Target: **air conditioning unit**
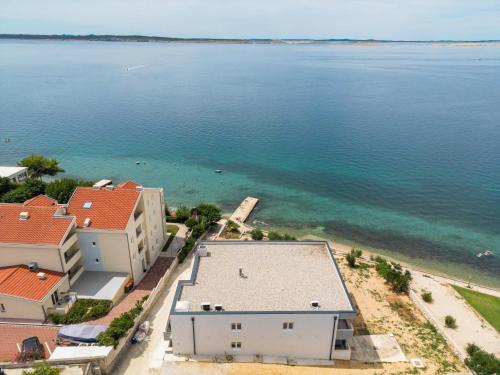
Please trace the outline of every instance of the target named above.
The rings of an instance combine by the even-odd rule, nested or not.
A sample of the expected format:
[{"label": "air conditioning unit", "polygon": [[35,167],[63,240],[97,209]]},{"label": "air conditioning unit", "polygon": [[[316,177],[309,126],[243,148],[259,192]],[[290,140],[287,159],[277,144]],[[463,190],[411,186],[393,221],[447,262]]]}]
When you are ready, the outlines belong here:
[{"label": "air conditioning unit", "polygon": [[214,305],[215,312],[216,311],[218,312],[223,311],[223,308],[221,304],[218,304]]},{"label": "air conditioning unit", "polygon": [[198,246],[198,255],[201,257],[206,257],[208,254],[207,247],[205,245],[202,245]]},{"label": "air conditioning unit", "polygon": [[38,269],[38,263],[36,262],[31,262],[27,265],[29,269],[32,272],[36,272]]},{"label": "air conditioning unit", "polygon": [[202,302],[201,305],[202,310],[205,311],[210,311],[210,302]]},{"label": "air conditioning unit", "polygon": [[318,309],[320,307],[319,302],[320,301],[311,301],[311,307],[316,308],[314,309]]},{"label": "air conditioning unit", "polygon": [[19,217],[20,220],[28,220],[29,216],[29,212],[20,212]]}]

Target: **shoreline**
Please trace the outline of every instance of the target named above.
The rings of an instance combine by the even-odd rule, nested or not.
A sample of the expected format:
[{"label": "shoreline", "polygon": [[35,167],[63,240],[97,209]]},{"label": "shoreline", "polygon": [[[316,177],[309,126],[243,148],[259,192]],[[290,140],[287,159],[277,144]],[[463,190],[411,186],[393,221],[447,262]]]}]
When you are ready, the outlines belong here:
[{"label": "shoreline", "polygon": [[[481,272],[466,264],[452,263],[453,267],[452,269],[445,267],[446,263],[434,262],[430,264],[423,259],[419,262],[395,251],[381,249],[358,243],[349,239],[336,237],[335,238],[324,235],[318,235],[306,230],[299,231],[283,226],[276,226],[268,225],[261,229],[268,231],[276,231],[281,233],[285,232],[295,236],[300,240],[318,240],[327,241],[334,252],[338,250],[342,253],[347,253],[354,247],[363,251],[363,256],[377,255],[382,256],[401,264],[402,266],[411,270],[441,278],[464,284],[468,284],[496,292],[500,294],[500,284],[493,275],[484,276]],[[470,280],[460,278],[461,273],[470,275]],[[246,226],[255,227],[253,223]]]}]

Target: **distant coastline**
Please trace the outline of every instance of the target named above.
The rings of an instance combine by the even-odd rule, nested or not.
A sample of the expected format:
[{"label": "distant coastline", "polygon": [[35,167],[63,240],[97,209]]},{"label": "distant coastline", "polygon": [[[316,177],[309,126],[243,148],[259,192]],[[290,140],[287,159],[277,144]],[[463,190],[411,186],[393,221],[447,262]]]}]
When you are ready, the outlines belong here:
[{"label": "distant coastline", "polygon": [[500,45],[500,39],[490,40],[403,40],[356,39],[343,38],[321,39],[291,39],[253,38],[244,39],[230,38],[183,38],[137,35],[97,35],[93,34],[85,35],[59,34],[50,35],[36,34],[0,34],[0,39],[31,40],[51,40],[74,41],[94,41],[117,42],[146,42],[169,43],[175,42],[190,43],[206,43],[229,44],[327,44],[350,44],[371,45],[394,44],[426,44],[447,45],[466,46],[489,45]]}]

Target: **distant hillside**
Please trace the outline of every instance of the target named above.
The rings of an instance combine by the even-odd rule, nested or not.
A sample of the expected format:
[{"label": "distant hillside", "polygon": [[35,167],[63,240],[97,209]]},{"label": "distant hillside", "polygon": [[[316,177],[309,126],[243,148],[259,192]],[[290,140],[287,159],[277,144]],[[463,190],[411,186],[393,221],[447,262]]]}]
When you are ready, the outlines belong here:
[{"label": "distant hillside", "polygon": [[125,42],[176,42],[199,43],[223,43],[246,44],[357,44],[406,43],[418,43],[455,44],[460,45],[469,44],[474,45],[492,43],[500,43],[500,40],[480,40],[476,41],[458,40],[388,40],[366,39],[350,39],[346,38],[340,39],[261,39],[257,38],[245,39],[223,38],[177,38],[154,36],[132,35],[96,35],[92,34],[86,35],[65,35],[67,34],[53,35],[23,34],[0,34],[0,39],[50,40],[90,41]]}]

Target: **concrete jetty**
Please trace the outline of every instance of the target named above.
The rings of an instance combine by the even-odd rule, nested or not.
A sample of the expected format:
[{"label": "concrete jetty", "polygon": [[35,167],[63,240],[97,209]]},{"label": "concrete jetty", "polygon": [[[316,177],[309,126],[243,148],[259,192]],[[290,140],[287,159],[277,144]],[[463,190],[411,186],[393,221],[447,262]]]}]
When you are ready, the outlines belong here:
[{"label": "concrete jetty", "polygon": [[246,197],[241,203],[231,216],[230,219],[231,220],[237,223],[242,224],[246,221],[249,216],[259,201],[259,199],[252,197]]}]

